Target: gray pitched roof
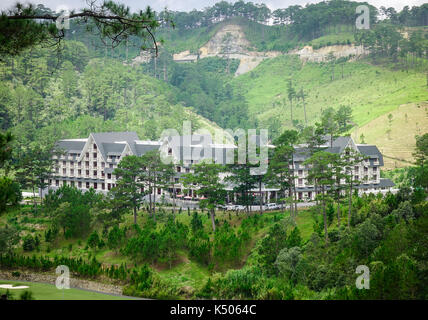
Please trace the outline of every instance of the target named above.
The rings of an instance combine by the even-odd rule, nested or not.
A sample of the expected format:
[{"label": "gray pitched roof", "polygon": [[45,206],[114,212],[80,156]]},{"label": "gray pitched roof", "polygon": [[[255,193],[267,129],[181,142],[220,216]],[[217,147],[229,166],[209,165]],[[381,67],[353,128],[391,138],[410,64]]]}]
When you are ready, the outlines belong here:
[{"label": "gray pitched roof", "polygon": [[107,142],[105,143],[101,143],[102,146],[104,151],[107,156],[112,155],[120,156],[122,153],[126,145],[125,143],[113,143]]},{"label": "gray pitched roof", "polygon": [[343,136],[336,138],[333,142],[333,148],[339,148],[340,151],[338,152],[340,153],[344,150],[351,140],[351,137],[349,136]]},{"label": "gray pitched roof", "polygon": [[102,133],[93,133],[91,134],[94,139],[96,144],[104,159],[108,158],[107,157],[107,153],[105,149],[104,148],[103,143],[110,143],[126,141],[130,145],[135,143],[135,140],[139,140],[138,136],[136,132],[106,132]]},{"label": "gray pitched roof", "polygon": [[383,178],[381,178],[380,181],[379,186],[382,187],[391,187],[395,186],[395,183],[389,179]]},{"label": "gray pitched roof", "polygon": [[[211,158],[215,163],[226,164],[228,159],[233,159],[234,155],[233,151],[226,151],[229,150],[234,150],[231,148],[227,148],[220,146],[210,145],[212,144],[211,135],[187,135],[185,136],[173,136],[169,138],[169,145],[172,149],[174,154],[179,162],[186,160],[191,160],[184,157],[185,154],[197,158],[195,159],[199,161],[204,159]],[[210,149],[211,155],[207,151],[206,153],[207,149]],[[190,140],[190,146],[188,144]]]},{"label": "gray pitched roof", "polygon": [[141,156],[145,154],[147,152],[153,150],[159,150],[160,146],[161,145],[145,144],[135,144],[136,155]]},{"label": "gray pitched roof", "polygon": [[56,141],[55,147],[64,150],[69,153],[80,153],[84,146],[86,142],[86,141],[61,140],[57,142]]},{"label": "gray pitched roof", "polygon": [[371,159],[375,159],[377,158],[379,162],[379,165],[382,166],[384,165],[383,158],[383,157],[381,153],[378,148],[374,145],[357,145],[358,150],[364,155],[370,157]]}]

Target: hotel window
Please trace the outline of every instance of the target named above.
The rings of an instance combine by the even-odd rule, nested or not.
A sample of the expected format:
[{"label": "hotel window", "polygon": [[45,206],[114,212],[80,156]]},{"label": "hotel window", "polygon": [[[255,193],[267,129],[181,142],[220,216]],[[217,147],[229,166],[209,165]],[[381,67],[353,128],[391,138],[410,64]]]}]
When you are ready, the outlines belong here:
[{"label": "hotel window", "polygon": [[377,172],[377,167],[373,167],[373,172]]},{"label": "hotel window", "polygon": [[78,172],[78,176],[81,176],[81,169],[79,169]]},{"label": "hotel window", "polygon": [[75,182],[73,181],[71,181],[70,184],[73,188],[75,184]]},{"label": "hotel window", "polygon": [[78,183],[78,188],[81,188],[82,187],[82,183],[80,180]]},{"label": "hotel window", "polygon": [[105,163],[103,161],[101,164],[102,169],[103,168],[105,168]]},{"label": "hotel window", "polygon": [[86,170],[86,175],[88,178],[89,174],[89,170]]},{"label": "hotel window", "polygon": [[168,151],[168,155],[172,155],[172,148],[169,148]]},{"label": "hotel window", "polygon": [[64,167],[63,172],[64,176],[66,173],[66,169]]},{"label": "hotel window", "polygon": [[94,142],[93,147],[94,148],[92,149],[97,150],[97,146]]},{"label": "hotel window", "polygon": [[177,166],[177,172],[181,172],[181,167],[179,166]]},{"label": "hotel window", "polygon": [[303,170],[298,170],[298,175],[302,175],[303,174]]},{"label": "hotel window", "polygon": [[90,183],[88,182],[86,182],[86,189],[89,189],[90,187]]},{"label": "hotel window", "polygon": [[94,189],[97,189],[97,183],[94,183]]},{"label": "hotel window", "polygon": [[157,190],[158,195],[161,195],[161,189],[159,187]]},{"label": "hotel window", "polygon": [[70,169],[70,175],[73,176],[74,176],[74,169]]},{"label": "hotel window", "polygon": [[97,176],[97,171],[95,169],[93,172],[94,177],[95,176]]},{"label": "hotel window", "polygon": [[58,186],[59,186],[59,180],[55,180],[55,185]]},{"label": "hotel window", "polygon": [[93,153],[93,158],[97,159],[95,158],[97,158],[97,153]]},{"label": "hotel window", "polygon": [[189,170],[191,169],[187,168],[185,169],[186,173],[189,173],[191,171]]},{"label": "hotel window", "polygon": [[109,168],[113,168],[113,164],[109,164]]},{"label": "hotel window", "polygon": [[357,165],[356,167],[355,165],[354,170],[358,172],[359,171],[359,167]]},{"label": "hotel window", "polygon": [[93,167],[97,168],[95,167],[97,167],[97,162],[95,162],[97,161],[93,162]]},{"label": "hotel window", "polygon": [[110,172],[107,176],[108,179],[111,179],[111,175]]},{"label": "hotel window", "polygon": [[89,158],[89,152],[86,153],[86,158]]},{"label": "hotel window", "polygon": [[357,180],[359,180],[359,176],[357,175],[355,175],[354,179]]},{"label": "hotel window", "polygon": [[74,161],[71,161],[70,164],[70,166],[74,166]]},{"label": "hotel window", "polygon": [[107,189],[110,190],[111,190],[111,185],[109,182],[107,185]]},{"label": "hotel window", "polygon": [[63,161],[63,166],[67,165],[66,164],[66,161]]},{"label": "hotel window", "polygon": [[299,178],[298,180],[298,184],[301,185],[303,184],[303,179]]},{"label": "hotel window", "polygon": [[377,180],[377,175],[373,175],[373,180]]},{"label": "hotel window", "polygon": [[102,183],[102,190],[105,190],[105,183]]},{"label": "hotel window", "polygon": [[102,170],[101,175],[104,179],[105,175],[105,174]]},{"label": "hotel window", "polygon": [[86,167],[89,167],[89,161],[86,161],[85,164]]},{"label": "hotel window", "polygon": [[81,162],[78,162],[78,168],[81,168]]}]

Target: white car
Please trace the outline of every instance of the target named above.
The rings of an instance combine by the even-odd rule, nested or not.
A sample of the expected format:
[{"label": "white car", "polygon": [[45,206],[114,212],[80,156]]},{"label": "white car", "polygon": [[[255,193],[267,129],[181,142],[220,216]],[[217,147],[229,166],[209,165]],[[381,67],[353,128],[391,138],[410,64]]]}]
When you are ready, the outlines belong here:
[{"label": "white car", "polygon": [[267,210],[274,210],[279,208],[279,206],[275,203],[268,203],[266,207]]},{"label": "white car", "polygon": [[236,205],[235,208],[235,210],[239,211],[243,211],[247,208],[245,206],[241,205]]},{"label": "white car", "polygon": [[230,204],[226,205],[226,210],[231,211],[236,210],[236,205],[235,205]]}]

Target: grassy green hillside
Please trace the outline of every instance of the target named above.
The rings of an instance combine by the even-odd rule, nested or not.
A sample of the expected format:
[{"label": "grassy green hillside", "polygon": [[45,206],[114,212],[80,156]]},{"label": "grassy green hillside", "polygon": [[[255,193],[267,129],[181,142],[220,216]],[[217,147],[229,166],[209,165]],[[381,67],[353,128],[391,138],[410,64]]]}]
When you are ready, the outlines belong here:
[{"label": "grassy green hillside", "polygon": [[[282,126],[291,127],[290,104],[287,98],[287,82],[291,79],[296,90],[303,89],[307,96],[305,100],[307,112],[308,124],[314,123],[318,118],[322,110],[331,107],[337,108],[342,105],[350,106],[353,110],[354,121],[360,126],[396,108],[402,104],[428,100],[428,92],[426,88],[426,75],[413,71],[395,71],[379,66],[374,66],[364,61],[349,62],[335,65],[335,80],[331,81],[332,67],[329,63],[302,63],[297,56],[285,55],[263,62],[255,69],[247,74],[242,75],[232,80],[232,84],[248,101],[250,116],[256,117],[262,126],[268,127],[274,119],[279,119]],[[293,118],[303,124],[304,118],[303,101],[293,101]]]},{"label": "grassy green hillside", "polygon": [[428,129],[428,102],[423,102],[419,103],[412,103],[398,106],[393,110],[371,121],[365,125],[355,130],[352,135],[355,140],[361,143],[363,134],[364,143],[375,144],[378,146],[384,157],[385,169],[393,169],[408,166],[414,161],[413,154],[416,144],[415,135],[423,135]]}]

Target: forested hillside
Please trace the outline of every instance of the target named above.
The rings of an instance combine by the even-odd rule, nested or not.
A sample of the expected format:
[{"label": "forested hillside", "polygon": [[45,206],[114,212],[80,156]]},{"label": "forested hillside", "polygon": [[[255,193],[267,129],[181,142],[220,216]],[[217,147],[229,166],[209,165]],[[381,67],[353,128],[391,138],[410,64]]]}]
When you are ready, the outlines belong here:
[{"label": "forested hillside", "polygon": [[[37,48],[15,58],[10,58],[1,64],[0,98],[1,130],[11,130],[20,146],[51,143],[57,139],[85,137],[91,132],[110,131],[136,131],[141,139],[157,139],[163,129],[170,128],[181,129],[183,120],[192,120],[194,128],[198,127],[202,118],[178,103],[175,90],[163,81],[156,80],[144,73],[140,67],[133,68],[113,59],[90,58],[89,50],[79,41],[66,41],[62,52],[58,54],[50,49]],[[215,126],[204,121],[204,126],[209,128]]]},{"label": "forested hillside", "polygon": [[[149,10],[135,14],[113,1],[89,12],[100,20],[76,19],[59,43],[36,42],[14,43],[1,34],[5,46],[0,48],[0,270],[7,278],[23,280],[26,272],[52,274],[58,265],[67,265],[75,278],[117,285],[123,294],[158,299],[428,299],[427,241],[428,237],[428,59],[427,4],[398,12],[391,8],[370,8],[370,30],[355,30],[357,2],[334,0],[272,11],[264,4],[222,1],[201,11],[153,13]],[[269,150],[267,174],[252,175],[253,164],[192,163],[191,169],[176,163],[164,164],[156,150],[120,158],[120,162],[98,161],[100,148],[96,140],[84,161],[53,159],[51,144],[61,138],[86,138],[90,132],[117,131],[136,131],[141,139],[157,140],[163,128],[181,129],[184,120],[191,120],[194,128],[269,129],[269,138],[276,147]],[[262,53],[262,62],[244,74],[236,74],[242,59],[231,56],[231,34],[217,40],[218,54],[201,58],[201,50],[224,26],[238,26],[238,37],[249,46],[237,54]],[[29,17],[1,15],[0,27],[17,26],[28,32],[35,25],[48,34],[53,24],[38,24],[39,14],[52,14],[51,10],[39,5],[35,11],[26,7]],[[357,152],[345,146],[333,146],[334,137],[343,142],[350,133],[356,142],[377,144],[389,169],[403,165],[410,167],[385,174],[377,148],[364,146]],[[355,288],[356,269],[362,265],[370,268],[370,291]],[[196,58],[178,63],[173,55],[184,51]],[[384,190],[392,184],[378,177],[392,176],[400,190]],[[310,60],[297,53],[303,51],[313,55],[318,48],[325,53]],[[92,29],[113,37],[106,45]],[[109,17],[103,26],[100,14],[115,14],[116,20]],[[362,54],[339,55],[351,47]],[[45,197],[37,196],[37,189],[49,189]],[[330,135],[330,148],[324,148],[324,136]],[[363,148],[376,150],[368,159]],[[159,25],[150,18],[167,18]],[[32,198],[22,196],[29,189],[34,194]],[[119,28],[133,23],[132,31]],[[307,148],[295,148],[298,143],[307,143]],[[268,199],[263,204],[262,184]],[[14,295],[0,288],[9,300]],[[121,31],[132,36],[120,38]],[[235,204],[225,204],[236,197]],[[22,13],[19,5],[14,13]]]},{"label": "forested hillside", "polygon": [[[336,0],[305,6],[293,6],[271,12],[266,6],[239,1],[232,4],[223,1],[201,11],[183,12],[160,12],[158,17],[170,16],[173,22],[160,25],[155,34],[158,41],[159,55],[155,56],[153,48],[143,52],[144,59],[139,62],[133,59],[140,55],[140,46],[148,46],[146,42],[135,37],[113,49],[104,45],[97,36],[86,32],[86,26],[73,22],[60,52],[47,48],[35,48],[18,57],[4,59],[1,63],[0,103],[1,129],[20,133],[18,143],[25,145],[33,141],[53,140],[58,138],[85,136],[91,131],[122,130],[136,130],[142,138],[155,139],[164,128],[178,128],[183,119],[194,119],[194,126],[199,126],[197,117],[202,116],[214,123],[204,122],[204,126],[218,125],[224,128],[268,128],[273,139],[286,128],[301,129],[318,121],[322,110],[343,106],[351,108],[355,125],[362,126],[396,109],[402,104],[419,103],[428,100],[426,76],[427,34],[423,27],[426,23],[427,6],[404,8],[400,13],[391,8],[377,9],[370,6],[372,28],[368,30],[354,30],[357,2]],[[251,46],[246,49],[260,52],[274,50],[284,55],[265,60],[249,73],[234,77],[240,61],[226,55],[201,59],[193,63],[178,63],[173,60],[173,54],[186,50],[194,54],[226,24],[238,25]],[[302,61],[291,52],[308,45],[315,49],[336,44],[344,46],[359,45],[368,50],[369,54],[356,60],[353,56],[337,57],[332,54],[319,63]],[[50,9],[40,6],[38,10],[49,13]],[[378,22],[378,13],[386,19]]]}]

